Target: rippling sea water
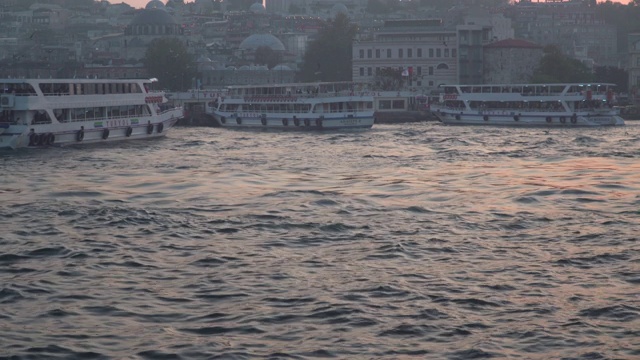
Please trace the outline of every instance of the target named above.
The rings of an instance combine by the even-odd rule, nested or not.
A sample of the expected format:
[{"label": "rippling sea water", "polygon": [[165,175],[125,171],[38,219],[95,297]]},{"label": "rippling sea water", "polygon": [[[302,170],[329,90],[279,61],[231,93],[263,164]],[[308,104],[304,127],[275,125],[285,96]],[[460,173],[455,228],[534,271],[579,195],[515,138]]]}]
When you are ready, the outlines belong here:
[{"label": "rippling sea water", "polygon": [[0,152],[0,359],[157,359],[327,359],[463,359],[486,358],[531,359],[640,359],[640,122],[625,127],[594,129],[525,129],[445,126],[437,123],[377,125],[369,131],[342,133],[245,132],[213,128],[175,128],[165,139],[95,146]]}]

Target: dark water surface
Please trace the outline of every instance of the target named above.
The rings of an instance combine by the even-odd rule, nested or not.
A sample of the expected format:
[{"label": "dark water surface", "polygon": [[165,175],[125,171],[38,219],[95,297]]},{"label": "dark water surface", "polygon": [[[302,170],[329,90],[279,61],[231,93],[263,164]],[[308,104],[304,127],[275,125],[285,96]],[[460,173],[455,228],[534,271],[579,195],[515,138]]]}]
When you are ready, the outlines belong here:
[{"label": "dark water surface", "polygon": [[444,126],[434,123],[376,125],[371,131],[321,134],[236,131],[210,128],[176,128],[165,139],[87,147],[1,152],[0,161],[0,359],[254,359],[408,359],[640,359],[640,122],[620,128],[550,130]]}]

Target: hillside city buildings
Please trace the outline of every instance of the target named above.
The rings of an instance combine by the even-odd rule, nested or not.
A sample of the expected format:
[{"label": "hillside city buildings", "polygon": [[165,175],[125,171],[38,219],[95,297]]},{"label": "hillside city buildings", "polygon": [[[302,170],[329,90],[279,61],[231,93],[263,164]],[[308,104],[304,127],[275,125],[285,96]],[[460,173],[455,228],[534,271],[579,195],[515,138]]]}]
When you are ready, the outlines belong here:
[{"label": "hillside city buildings", "polygon": [[[246,9],[232,9],[228,1],[200,0],[189,2],[182,0],[151,0],[144,9],[135,9],[123,3],[113,4],[106,1],[40,0],[27,7],[19,0],[0,0],[0,77],[82,77],[123,78],[148,76],[142,61],[149,43],[155,38],[170,37],[181,40],[195,60],[197,77],[185,79],[191,87],[216,88],[232,84],[279,83],[294,82],[307,47],[327,20],[342,12],[358,25],[359,31],[352,48],[352,80],[358,82],[375,82],[378,75],[388,68],[401,70],[409,87],[426,93],[435,90],[439,85],[457,83],[508,83],[527,82],[542,56],[544,46],[553,44],[590,67],[613,66],[628,71],[630,88],[636,89],[640,84],[640,34],[628,34],[628,49],[619,49],[616,25],[606,23],[597,13],[592,0],[523,0],[510,4],[498,1],[452,0],[445,7],[411,6],[411,2],[400,2],[392,13],[376,14],[368,10],[368,0],[268,0],[256,2]],[[256,50],[266,46],[280,56],[281,63],[271,67],[255,64]]]}]

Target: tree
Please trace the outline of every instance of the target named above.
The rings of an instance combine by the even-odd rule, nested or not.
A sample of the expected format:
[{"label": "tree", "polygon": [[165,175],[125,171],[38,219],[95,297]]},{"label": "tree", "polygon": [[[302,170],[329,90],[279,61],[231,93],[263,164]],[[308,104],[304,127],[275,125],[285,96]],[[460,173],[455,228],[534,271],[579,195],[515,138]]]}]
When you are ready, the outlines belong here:
[{"label": "tree", "polygon": [[617,85],[617,92],[628,92],[628,72],[623,69],[611,66],[600,66],[595,69],[594,81],[597,82],[613,83]]},{"label": "tree", "polygon": [[377,73],[374,81],[376,89],[380,89],[386,91],[393,91],[401,89],[403,84],[402,69],[397,69],[389,67],[384,67]]},{"label": "tree", "polygon": [[294,15],[299,14],[303,14],[303,8],[298,5],[293,3],[289,6],[288,13]]},{"label": "tree", "polygon": [[148,47],[143,60],[145,66],[150,76],[157,78],[160,87],[176,91],[183,91],[189,89],[192,84],[191,80],[196,74],[196,68],[191,55],[187,52],[187,48],[180,40],[173,38],[159,38],[153,40]]},{"label": "tree", "polygon": [[540,62],[539,66],[535,70],[532,82],[537,83],[559,83],[582,82],[588,82],[592,80],[593,75],[587,66],[578,60],[569,57],[563,54],[560,49],[552,45],[544,48],[544,55]]},{"label": "tree", "polygon": [[304,56],[299,75],[301,81],[351,81],[352,77],[352,46],[353,40],[357,32],[357,28],[354,24],[350,23],[348,16],[342,13],[338,13],[334,19],[328,21],[323,28],[319,31],[317,39],[309,44],[309,46]]},{"label": "tree", "polygon": [[259,46],[255,51],[255,63],[259,65],[266,65],[270,69],[274,67],[279,64],[282,60],[281,54],[275,51],[271,48],[267,46]]}]

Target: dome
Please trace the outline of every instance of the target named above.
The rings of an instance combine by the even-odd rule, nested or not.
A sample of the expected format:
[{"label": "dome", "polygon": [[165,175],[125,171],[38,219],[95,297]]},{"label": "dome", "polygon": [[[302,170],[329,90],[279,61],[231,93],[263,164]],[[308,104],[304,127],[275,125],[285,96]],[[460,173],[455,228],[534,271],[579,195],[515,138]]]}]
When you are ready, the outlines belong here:
[{"label": "dome", "polygon": [[138,11],[138,14],[132,19],[131,25],[173,25],[177,23],[172,16],[165,11],[157,8],[151,9],[146,9]]},{"label": "dome", "polygon": [[344,15],[348,15],[348,10],[346,6],[344,4],[340,3],[336,3],[332,8],[331,10],[331,14],[335,15],[334,16],[340,13],[343,13]]},{"label": "dome", "polygon": [[286,65],[281,64],[272,68],[272,70],[279,71],[291,71],[291,69],[290,67]]},{"label": "dome", "polygon": [[145,9],[164,9],[165,7],[165,5],[159,0],[151,0],[145,7]]},{"label": "dome", "polygon": [[262,14],[266,13],[266,10],[264,6],[260,3],[256,2],[250,6],[249,11],[250,11],[257,14]]},{"label": "dome", "polygon": [[255,50],[260,47],[267,46],[273,50],[280,51],[284,51],[285,48],[282,42],[276,37],[270,34],[255,34],[250,36],[243,40],[239,46],[240,49],[247,50]]}]

